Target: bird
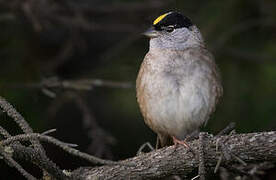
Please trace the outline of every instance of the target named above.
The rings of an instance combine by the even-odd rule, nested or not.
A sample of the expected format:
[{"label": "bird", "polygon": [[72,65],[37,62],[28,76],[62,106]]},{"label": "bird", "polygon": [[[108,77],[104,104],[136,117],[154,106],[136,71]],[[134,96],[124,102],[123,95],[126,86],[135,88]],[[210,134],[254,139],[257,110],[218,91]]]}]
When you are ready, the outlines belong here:
[{"label": "bird", "polygon": [[200,127],[206,124],[211,115],[215,110],[217,105],[223,94],[223,90],[220,73],[214,59],[214,57],[206,47],[204,40],[200,31],[192,21],[181,13],[176,11],[171,11],[157,17],[149,29],[143,34],[149,38],[149,50],[145,56],[141,64],[136,81],[136,95],[140,110],[143,116],[145,122],[157,135],[157,147],[159,148],[175,144],[185,144],[185,138],[194,132],[199,132]]}]

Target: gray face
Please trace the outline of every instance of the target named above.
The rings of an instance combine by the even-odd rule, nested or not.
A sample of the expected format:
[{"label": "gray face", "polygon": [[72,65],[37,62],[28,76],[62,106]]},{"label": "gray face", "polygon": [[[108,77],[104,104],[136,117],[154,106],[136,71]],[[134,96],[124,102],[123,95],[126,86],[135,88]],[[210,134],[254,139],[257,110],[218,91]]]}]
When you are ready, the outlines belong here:
[{"label": "gray face", "polygon": [[150,38],[150,48],[170,49],[181,50],[190,47],[199,46],[203,44],[203,40],[201,34],[198,29],[194,24],[193,26],[192,26],[188,28],[185,27],[179,28],[174,29],[172,32],[168,32],[165,30],[160,31],[156,31],[155,37]]}]

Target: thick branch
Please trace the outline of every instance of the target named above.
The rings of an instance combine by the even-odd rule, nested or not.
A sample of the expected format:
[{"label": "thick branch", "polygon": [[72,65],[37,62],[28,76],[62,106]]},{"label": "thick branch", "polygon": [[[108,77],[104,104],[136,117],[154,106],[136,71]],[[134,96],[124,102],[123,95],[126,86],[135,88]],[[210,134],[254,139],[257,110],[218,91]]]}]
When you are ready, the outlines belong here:
[{"label": "thick branch", "polygon": [[[198,168],[198,157],[189,152],[185,147],[181,146],[176,147],[171,145],[170,147],[164,148],[148,153],[144,154],[125,160],[124,163],[128,163],[135,164],[135,166],[130,166],[110,165],[108,166],[80,168],[74,171],[72,175],[77,175],[83,179],[154,179],[167,177],[171,175],[178,175],[184,178],[187,177]],[[204,154],[206,170],[210,173],[214,169],[221,154],[220,149],[222,148],[218,146],[218,151],[216,151],[216,145],[223,144],[228,149],[231,154],[230,160],[222,159],[221,166],[234,167],[241,164],[236,157],[247,163],[252,163],[268,161],[271,162],[276,162],[276,131],[271,132],[254,133],[244,134],[240,134],[228,136],[213,137],[212,135],[206,135],[205,139]],[[199,149],[199,144],[198,139],[188,143],[197,154]]]}]

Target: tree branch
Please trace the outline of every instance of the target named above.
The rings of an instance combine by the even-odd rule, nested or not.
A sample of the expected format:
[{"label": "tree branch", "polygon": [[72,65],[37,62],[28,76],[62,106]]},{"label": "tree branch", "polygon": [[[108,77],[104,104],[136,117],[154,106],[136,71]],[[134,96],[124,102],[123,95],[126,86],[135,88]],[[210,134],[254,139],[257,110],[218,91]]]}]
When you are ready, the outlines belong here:
[{"label": "tree branch", "polygon": [[74,144],[70,144],[62,142],[52,137],[39,134],[40,133],[29,133],[31,134],[26,134],[16,135],[8,138],[4,140],[0,141],[0,147],[3,146],[7,146],[13,143],[13,142],[22,141],[29,141],[33,139],[37,139],[41,141],[45,141],[46,142],[51,143],[59,147],[65,151],[71,154],[84,159],[92,163],[99,164],[112,164],[110,165],[118,164],[125,165],[120,163],[119,163],[108,160],[104,160],[90,155],[79,151],[70,147],[71,146],[75,146]]},{"label": "tree branch", "polygon": [[34,88],[40,89],[45,88],[49,89],[50,88],[54,88],[58,89],[59,88],[71,90],[84,90],[88,91],[94,88],[95,87],[99,87],[120,88],[132,88],[133,84],[130,82],[123,82],[106,80],[98,79],[89,79],[69,80],[62,80],[57,77],[52,77],[41,80],[41,82],[33,83],[7,83],[3,85],[4,87],[9,88]]},{"label": "tree branch", "polygon": [[[129,164],[127,163],[135,164],[135,166],[126,166],[112,165],[97,167],[80,168],[74,171],[72,175],[78,175],[79,179],[153,179],[164,178],[173,175],[178,175],[186,179],[198,168],[198,155],[196,157],[183,146],[172,146],[164,148],[155,151],[137,156],[123,161],[124,163]],[[239,134],[228,136],[213,137],[212,135],[206,135],[204,138],[205,141],[204,152],[206,171],[210,173],[215,167],[220,157],[221,152],[219,152],[221,148],[216,147],[218,141],[223,142],[224,146],[229,150],[232,156],[229,160],[222,158],[220,166],[236,168],[239,166],[244,166],[234,156],[249,164],[252,163],[268,161],[269,162],[276,162],[276,131],[267,132],[243,134]],[[199,149],[199,140],[193,141],[188,143],[194,151],[198,153]]]}]

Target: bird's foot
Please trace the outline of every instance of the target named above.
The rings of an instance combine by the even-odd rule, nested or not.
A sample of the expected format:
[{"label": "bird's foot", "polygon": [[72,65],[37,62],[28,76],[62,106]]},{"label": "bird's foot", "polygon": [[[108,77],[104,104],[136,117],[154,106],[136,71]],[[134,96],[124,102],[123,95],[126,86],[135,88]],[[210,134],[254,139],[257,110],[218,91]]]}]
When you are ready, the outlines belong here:
[{"label": "bird's foot", "polygon": [[191,147],[187,144],[186,139],[184,140],[179,140],[175,137],[173,135],[172,139],[173,137],[173,141],[174,145],[180,144],[188,148],[189,148]]},{"label": "bird's foot", "polygon": [[193,155],[195,155],[195,151],[190,147],[186,141],[186,139],[182,140],[178,140],[176,137],[172,136],[175,147],[177,147],[178,144],[185,146],[187,148],[189,148],[187,149],[193,153]]}]

